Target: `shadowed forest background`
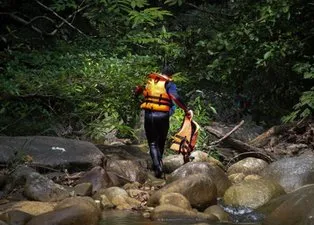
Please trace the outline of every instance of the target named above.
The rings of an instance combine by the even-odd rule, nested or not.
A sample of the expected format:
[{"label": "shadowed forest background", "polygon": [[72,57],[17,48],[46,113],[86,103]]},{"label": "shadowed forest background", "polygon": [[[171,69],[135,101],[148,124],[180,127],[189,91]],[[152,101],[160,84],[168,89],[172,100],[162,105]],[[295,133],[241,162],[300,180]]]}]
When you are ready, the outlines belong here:
[{"label": "shadowed forest background", "polygon": [[[241,96],[246,102],[245,116],[250,116],[250,121],[266,127],[313,116],[314,106],[314,2],[306,0],[268,0],[260,1],[236,0],[212,1],[168,0],[164,1],[132,0],[64,0],[30,1],[0,0],[0,135],[47,135],[78,138],[97,142],[114,136],[136,140],[140,113],[139,106],[140,100],[133,97],[134,86],[144,83],[145,76],[152,71],[158,71],[165,62],[175,66],[176,70],[175,81],[183,98],[194,111],[196,121],[201,125],[206,125],[214,120],[230,123],[238,122],[236,96]],[[183,114],[179,108],[172,118],[171,132],[179,128]],[[207,134],[202,134],[200,141],[205,142]]]}]

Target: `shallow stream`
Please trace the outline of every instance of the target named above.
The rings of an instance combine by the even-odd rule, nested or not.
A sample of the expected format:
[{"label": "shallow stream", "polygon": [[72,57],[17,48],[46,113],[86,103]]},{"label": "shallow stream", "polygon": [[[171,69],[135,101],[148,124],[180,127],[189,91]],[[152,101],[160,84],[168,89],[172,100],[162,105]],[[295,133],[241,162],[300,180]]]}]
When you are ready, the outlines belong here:
[{"label": "shallow stream", "polygon": [[120,211],[115,210],[113,211],[107,211],[103,212],[102,216],[103,218],[101,222],[100,221],[100,225],[188,225],[186,224],[193,225],[191,224],[198,225],[261,225],[258,223],[218,223],[205,221],[185,220],[180,220],[178,217],[178,220],[160,221],[152,221],[148,218],[144,218],[140,213],[136,212]]}]

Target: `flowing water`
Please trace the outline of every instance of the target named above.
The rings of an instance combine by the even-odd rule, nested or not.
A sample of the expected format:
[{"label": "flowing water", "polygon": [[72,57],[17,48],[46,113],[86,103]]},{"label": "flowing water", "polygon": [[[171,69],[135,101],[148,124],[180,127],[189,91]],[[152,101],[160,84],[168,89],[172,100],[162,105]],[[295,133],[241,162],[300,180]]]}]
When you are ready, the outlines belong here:
[{"label": "flowing water", "polygon": [[152,221],[148,218],[144,218],[140,213],[135,212],[121,211],[115,210],[113,211],[107,211],[103,212],[102,216],[103,218],[101,222],[100,221],[100,225],[189,225],[187,224],[192,225],[192,224],[197,225],[259,225],[259,223],[245,223],[247,222],[241,223],[221,223],[204,221],[186,220],[181,220],[178,218],[177,220],[161,221]]}]

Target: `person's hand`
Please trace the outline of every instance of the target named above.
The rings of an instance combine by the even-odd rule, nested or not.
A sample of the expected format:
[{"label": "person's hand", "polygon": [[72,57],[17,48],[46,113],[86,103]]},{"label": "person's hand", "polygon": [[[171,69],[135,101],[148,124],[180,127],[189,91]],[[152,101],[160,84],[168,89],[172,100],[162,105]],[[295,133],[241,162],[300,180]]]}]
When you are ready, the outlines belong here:
[{"label": "person's hand", "polygon": [[188,110],[187,112],[186,110],[186,116],[190,119],[192,119],[193,115],[193,111],[192,110]]},{"label": "person's hand", "polygon": [[135,97],[136,96],[140,95],[143,91],[143,88],[142,87],[138,85],[138,86],[135,87],[134,92]]}]

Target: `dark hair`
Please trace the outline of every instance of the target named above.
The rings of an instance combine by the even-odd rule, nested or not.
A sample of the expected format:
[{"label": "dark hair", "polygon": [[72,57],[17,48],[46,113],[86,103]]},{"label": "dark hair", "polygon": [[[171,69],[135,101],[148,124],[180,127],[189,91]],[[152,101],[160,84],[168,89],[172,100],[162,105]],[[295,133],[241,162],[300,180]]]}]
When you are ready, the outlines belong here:
[{"label": "dark hair", "polygon": [[169,76],[173,75],[175,72],[174,71],[174,67],[170,65],[167,65],[163,66],[163,67],[161,71],[161,73],[166,75]]}]

